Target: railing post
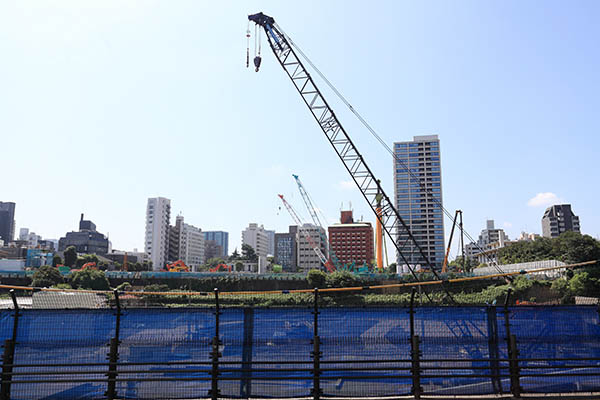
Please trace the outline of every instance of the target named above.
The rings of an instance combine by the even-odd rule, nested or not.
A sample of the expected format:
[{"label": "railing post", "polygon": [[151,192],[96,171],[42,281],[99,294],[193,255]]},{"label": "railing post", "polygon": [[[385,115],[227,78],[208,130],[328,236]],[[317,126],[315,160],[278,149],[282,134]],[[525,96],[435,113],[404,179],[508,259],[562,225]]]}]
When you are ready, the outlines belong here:
[{"label": "railing post", "polygon": [[496,306],[491,305],[486,308],[487,315],[488,337],[488,350],[490,361],[490,369],[492,385],[495,393],[500,394],[502,393],[502,386],[500,377],[499,354],[498,331],[497,311]]},{"label": "railing post", "polygon": [[12,338],[5,340],[2,364],[2,382],[0,388],[0,398],[3,400],[9,400],[11,396],[11,386],[14,357],[19,317],[20,315],[20,311],[14,290],[15,289],[11,289],[10,294],[14,307],[14,316]]},{"label": "railing post", "polygon": [[511,334],[510,323],[510,313],[508,306],[512,289],[508,289],[504,305],[505,326],[505,330],[507,345],[507,351],[509,360],[510,390],[514,397],[519,398],[521,393],[519,380],[518,351],[517,347],[516,336]]},{"label": "railing post", "polygon": [[242,368],[245,370],[242,374],[243,379],[241,380],[240,395],[241,398],[247,398],[251,397],[252,377],[251,371],[252,367],[253,334],[254,330],[254,308],[244,308],[243,340],[242,357]]},{"label": "railing post", "polygon": [[511,354],[509,362],[511,392],[515,398],[520,398],[521,392],[522,390],[520,386],[520,371],[518,358],[519,352],[518,352],[516,336],[514,335],[510,335],[509,342],[510,354]]},{"label": "railing post", "polygon": [[118,350],[120,342],[120,330],[121,306],[118,291],[114,290],[116,310],[116,314],[115,337],[111,338],[109,346],[108,361],[109,359],[109,371],[107,374],[108,380],[107,387],[107,391],[105,394],[109,400],[115,399],[117,395],[116,390],[116,379],[118,375],[117,370],[117,365],[119,357],[119,353]]},{"label": "railing post", "polygon": [[209,391],[209,395],[212,400],[218,400],[220,393],[218,386],[219,364],[219,359],[221,355],[219,350],[221,344],[219,331],[220,321],[219,323],[220,318],[219,289],[215,287],[214,291],[215,297],[215,335],[213,338],[212,343],[211,360],[212,358],[211,381],[211,388]]},{"label": "railing post", "polygon": [[420,358],[421,354],[420,349],[420,340],[418,335],[415,335],[414,316],[415,313],[414,308],[414,299],[416,292],[415,288],[413,287],[411,292],[410,307],[409,311],[410,317],[411,362],[411,372],[413,385],[412,388],[412,393],[415,399],[418,400],[421,398],[422,391],[420,378],[421,378]]},{"label": "railing post", "polygon": [[313,376],[313,383],[312,394],[314,400],[318,400],[321,398],[322,392],[320,385],[320,377],[321,373],[320,366],[320,359],[322,354],[320,350],[320,339],[318,335],[318,314],[319,316],[318,301],[319,292],[318,288],[314,288],[314,308],[313,313],[314,317],[313,328],[313,351],[311,352],[311,356],[313,359],[313,368],[312,372]]},{"label": "railing post", "polygon": [[410,300],[410,306],[409,310],[410,320],[410,334],[411,338],[415,335],[414,318],[414,300],[416,292],[416,291],[415,287],[412,287],[411,295]]}]

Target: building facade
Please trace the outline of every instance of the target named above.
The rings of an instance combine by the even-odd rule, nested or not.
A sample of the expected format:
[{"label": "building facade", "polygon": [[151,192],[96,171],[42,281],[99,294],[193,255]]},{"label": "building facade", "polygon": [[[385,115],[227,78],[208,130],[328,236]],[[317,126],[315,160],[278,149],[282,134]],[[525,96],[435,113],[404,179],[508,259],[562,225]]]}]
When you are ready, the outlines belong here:
[{"label": "building facade", "polygon": [[[437,135],[415,136],[413,141],[399,142],[394,143],[394,157],[395,205],[400,215],[407,225],[414,238],[429,260],[433,268],[441,268],[444,257],[444,247],[445,239],[444,234],[440,142]],[[399,243],[405,243],[403,254],[413,268],[426,266],[427,262],[421,255],[418,249],[410,239],[409,235],[405,228],[399,226],[396,235]],[[399,272],[405,273],[409,272],[402,258],[398,255],[397,263]]]},{"label": "building facade", "polygon": [[312,269],[323,269],[323,265],[319,257],[315,251],[314,245],[317,245],[324,256],[328,258],[328,244],[326,231],[321,227],[311,224],[303,224],[301,228],[298,228],[297,239],[297,265],[299,271],[306,272]]},{"label": "building facade", "polygon": [[161,197],[149,198],[147,202],[145,235],[144,246],[144,250],[149,256],[153,266],[153,270],[160,270],[164,268],[167,262],[169,245],[169,231],[171,204],[169,199]]},{"label": "building facade", "polygon": [[84,216],[82,213],[79,224],[79,232],[74,231],[66,233],[65,237],[59,238],[58,250],[62,252],[71,246],[75,247],[77,253],[92,254],[104,255],[110,252],[110,243],[107,237],[96,230],[96,225],[88,220],[84,220]]},{"label": "building facade", "polygon": [[512,243],[502,228],[495,228],[494,220],[486,220],[486,228],[482,230],[478,238],[477,242],[470,243],[465,246],[465,256],[471,259],[475,259],[480,263],[493,264],[497,264],[498,262],[497,256],[498,250]]},{"label": "building facade", "polygon": [[[220,251],[212,255],[212,249],[211,252],[211,257],[207,253],[206,257],[207,259],[215,257],[219,257],[224,258],[228,257],[229,253],[228,248],[228,242],[229,236],[228,232],[220,231],[205,231],[204,234],[205,243],[210,247],[214,249],[215,245],[220,247]],[[210,241],[214,242],[214,245],[210,243]],[[219,249],[215,249],[215,251]]]},{"label": "building facade", "polygon": [[268,245],[267,254],[273,256],[275,253],[275,230],[266,230],[268,241]]},{"label": "building facade", "polygon": [[260,226],[256,223],[250,223],[248,227],[242,232],[242,244],[246,244],[251,246],[254,250],[257,256],[262,257],[266,259],[269,249],[269,235],[262,224]]},{"label": "building facade", "polygon": [[13,202],[0,202],[0,238],[4,243],[6,245],[14,239],[15,227],[15,221],[14,217],[16,204]]},{"label": "building facade", "polygon": [[554,205],[546,209],[546,210],[542,218],[542,237],[554,238],[567,231],[572,231],[580,233],[580,226],[579,217],[574,214],[570,204],[564,204],[560,205]]},{"label": "building facade", "polygon": [[198,268],[205,263],[205,256],[204,252],[205,246],[204,239],[204,235],[201,229],[189,224],[183,223],[183,216],[177,216],[177,224],[181,226],[179,234],[179,258],[189,267],[191,271],[198,271]]},{"label": "building facade", "polygon": [[374,258],[374,234],[372,225],[367,222],[354,222],[352,214],[352,211],[342,211],[339,225],[335,224],[328,227],[329,239],[329,245],[341,264],[346,265],[354,265],[358,266],[372,263]]},{"label": "building facade", "polygon": [[282,265],[284,272],[294,272],[298,270],[297,255],[297,226],[289,226],[289,233],[275,233],[274,255],[276,264]]}]

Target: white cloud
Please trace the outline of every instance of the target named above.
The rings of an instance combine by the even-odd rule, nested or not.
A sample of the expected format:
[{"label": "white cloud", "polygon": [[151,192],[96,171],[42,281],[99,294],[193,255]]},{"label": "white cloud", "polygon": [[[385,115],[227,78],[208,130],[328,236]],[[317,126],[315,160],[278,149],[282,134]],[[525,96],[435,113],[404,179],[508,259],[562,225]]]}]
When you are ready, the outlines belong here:
[{"label": "white cloud", "polygon": [[510,228],[512,227],[512,223],[508,222],[504,222],[503,225],[506,228]]},{"label": "white cloud", "polygon": [[355,182],[351,180],[349,181],[341,181],[336,184],[337,188],[343,190],[351,190],[355,188],[356,186]]},{"label": "white cloud", "polygon": [[527,205],[531,207],[543,207],[555,204],[563,203],[564,201],[555,194],[550,192],[542,192],[544,193],[539,193],[528,201]]}]

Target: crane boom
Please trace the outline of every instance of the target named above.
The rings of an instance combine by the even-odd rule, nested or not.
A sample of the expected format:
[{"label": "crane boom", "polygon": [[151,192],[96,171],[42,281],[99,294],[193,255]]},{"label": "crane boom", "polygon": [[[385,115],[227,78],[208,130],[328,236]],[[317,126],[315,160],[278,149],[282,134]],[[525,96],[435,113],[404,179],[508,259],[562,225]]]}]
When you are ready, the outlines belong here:
[{"label": "crane boom", "polygon": [[279,196],[295,223],[297,224],[299,232],[306,238],[309,244],[321,262],[326,268],[330,272],[335,270],[331,263],[323,253],[319,245],[313,239],[308,230],[305,226],[293,207],[288,203],[285,199],[283,195],[279,194]]},{"label": "crane boom", "polygon": [[[341,124],[334,112],[323,96],[294,50],[288,39],[272,18],[262,13],[249,15],[248,19],[263,28],[266,34],[268,42],[276,58],[294,85],[340,159],[365,198],[385,232],[394,244],[401,259],[415,279],[420,280],[414,271],[415,261],[414,254],[410,254],[412,264],[402,250],[410,240],[412,249],[416,249],[416,261],[428,266],[437,279],[441,279],[431,264],[427,256],[394,206],[360,153]],[[393,238],[394,230],[398,238]]]}]

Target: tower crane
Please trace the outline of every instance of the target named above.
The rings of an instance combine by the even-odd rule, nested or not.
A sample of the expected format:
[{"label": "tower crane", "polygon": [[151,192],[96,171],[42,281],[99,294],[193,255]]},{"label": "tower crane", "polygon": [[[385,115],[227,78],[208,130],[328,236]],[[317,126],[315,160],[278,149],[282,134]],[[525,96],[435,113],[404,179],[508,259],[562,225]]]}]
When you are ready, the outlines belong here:
[{"label": "tower crane", "polygon": [[321,249],[319,244],[315,242],[306,226],[305,226],[293,207],[285,199],[283,195],[279,194],[279,196],[283,203],[285,207],[298,227],[299,232],[306,238],[309,244],[321,262],[329,272],[334,272],[335,268],[331,262],[324,254]]},{"label": "tower crane", "polygon": [[[420,280],[403,250],[405,246],[409,241],[420,259],[431,271],[438,280],[442,279],[431,264],[428,256],[413,235],[408,226],[394,206],[392,202],[383,189],[380,182],[374,175],[372,171],[331,108],[297,54],[301,54],[317,73],[322,76],[334,91],[339,95],[337,91],[275,22],[274,18],[262,13],[247,16],[249,20],[264,29],[270,47],[280,65],[288,76],[316,121],[379,221],[382,228],[394,244],[398,255],[415,279]],[[444,290],[451,299],[453,298],[443,284]],[[354,112],[353,107],[343,99],[349,108]]]},{"label": "tower crane", "polygon": [[[316,209],[309,195],[301,181],[298,175],[294,174],[292,175],[296,182],[300,193],[310,214],[314,224],[319,227],[323,230],[325,230],[320,220]],[[329,260],[331,260],[336,269],[339,269],[341,265],[334,251],[330,245],[328,245]],[[326,241],[327,243],[327,238],[320,237]]]}]

